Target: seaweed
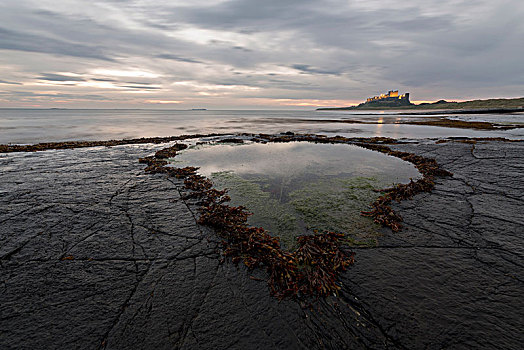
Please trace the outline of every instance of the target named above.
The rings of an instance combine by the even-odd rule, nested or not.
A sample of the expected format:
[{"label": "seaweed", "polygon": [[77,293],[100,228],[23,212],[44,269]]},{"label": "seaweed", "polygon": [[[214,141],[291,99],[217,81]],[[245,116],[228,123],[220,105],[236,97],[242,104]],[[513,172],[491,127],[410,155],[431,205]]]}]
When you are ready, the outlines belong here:
[{"label": "seaweed", "polygon": [[398,184],[390,188],[380,190],[380,192],[385,192],[385,194],[376,199],[371,205],[372,209],[369,211],[363,211],[360,213],[364,216],[372,217],[376,223],[389,227],[395,232],[399,232],[402,227],[402,217],[391,208],[392,201],[400,202],[401,200],[412,199],[414,195],[424,192],[431,192],[435,185],[435,176],[452,176],[453,174],[448,171],[441,169],[435,159],[427,158],[406,152],[395,151],[384,145],[377,145],[364,143],[360,143],[359,146],[397,157],[414,164],[423,176],[422,178],[416,181],[410,180],[409,184]]},{"label": "seaweed", "polygon": [[196,168],[188,167],[179,169],[166,166],[165,161],[154,156],[141,158],[139,162],[148,164],[146,171],[150,173],[164,173],[170,176],[184,177],[184,185],[186,189],[192,191],[184,198],[199,198],[201,205],[199,209],[200,216],[198,220],[199,224],[213,228],[223,240],[224,255],[237,264],[242,261],[247,268],[264,267],[268,275],[267,282],[272,295],[281,300],[285,298],[321,297],[336,293],[340,288],[337,282],[339,274],[354,262],[354,253],[341,249],[344,242],[344,234],[332,232],[316,232],[312,235],[302,236],[297,237],[297,249],[290,251],[282,249],[279,238],[271,236],[264,228],[248,226],[247,220],[250,214],[245,207],[225,204],[230,200],[226,190],[220,191],[212,188],[212,184],[210,180],[203,176],[196,174]]},{"label": "seaweed", "polygon": [[140,144],[148,144],[146,143],[158,144],[195,138],[224,136],[226,134],[212,133],[210,134],[198,134],[163,137],[138,138],[117,140],[97,141],[73,141],[57,142],[41,143],[29,145],[8,145],[4,144],[0,145],[0,153],[23,152],[32,152],[56,149],[68,149],[103,146],[108,147],[123,145]]},{"label": "seaweed", "polygon": [[170,147],[166,148],[160,150],[155,153],[155,158],[160,159],[164,159],[171,158],[175,157],[178,151],[185,149],[188,147],[186,144],[180,144],[176,143],[176,144]]},{"label": "seaweed", "polygon": [[[184,187],[189,191],[183,198],[198,198],[200,206],[198,223],[213,228],[221,239],[224,250],[223,254],[237,264],[241,262],[249,269],[264,268],[268,276],[267,281],[271,294],[280,300],[292,298],[324,297],[336,293],[340,288],[337,281],[340,274],[354,263],[354,253],[344,246],[347,240],[344,234],[330,231],[322,232],[315,231],[310,235],[302,235],[297,238],[297,247],[293,251],[282,249],[279,238],[273,236],[263,228],[250,226],[247,221],[251,214],[244,206],[231,206],[227,204],[230,200],[226,190],[216,190],[209,179],[197,173],[198,168],[193,167],[177,168],[168,166],[164,156],[172,157],[183,146],[179,145],[158,151],[155,155],[138,159],[142,163],[147,164],[146,171],[150,173],[162,173],[173,177],[184,178]],[[395,232],[401,229],[402,217],[391,208],[391,202],[409,199],[420,192],[429,192],[435,187],[435,176],[452,176],[449,172],[440,168],[435,160],[406,152],[396,151],[385,145],[399,143],[392,139],[381,138],[367,139],[350,139],[340,136],[330,137],[287,133],[279,135],[249,135],[254,142],[281,142],[304,141],[323,143],[345,143],[352,144],[397,157],[412,163],[423,175],[422,179],[380,190],[383,194],[371,204],[372,209],[360,215],[372,217],[376,223],[389,227]]]},{"label": "seaweed", "polygon": [[235,138],[223,138],[225,139],[221,139],[215,142],[220,143],[228,143],[243,144],[244,142],[244,140],[243,139]]},{"label": "seaweed", "polygon": [[478,142],[524,142],[524,140],[520,139],[510,139],[499,137],[476,137],[474,138],[460,138],[441,139],[436,141],[435,143],[437,144],[441,144],[451,142],[456,142],[470,144],[475,144]]},{"label": "seaweed", "polygon": [[279,199],[273,198],[268,191],[263,190],[263,187],[269,188],[269,184],[261,179],[246,179],[230,171],[212,173],[210,177],[217,188],[227,188],[228,192],[232,199],[231,205],[241,204],[245,206],[253,213],[248,219],[248,223],[255,226],[261,226],[272,234],[279,237],[281,245],[287,248],[291,248],[295,246],[295,236],[299,230],[299,222],[292,207],[286,205]]},{"label": "seaweed", "polygon": [[398,124],[419,125],[436,126],[441,127],[460,128],[467,129],[490,130],[508,130],[520,128],[524,128],[524,125],[509,125],[493,123],[489,122],[473,121],[466,121],[462,120],[450,119],[443,117],[436,117],[428,120],[412,121],[403,122]]},{"label": "seaweed", "polygon": [[378,137],[372,138],[347,138],[342,136],[326,137],[327,136],[287,134],[275,135],[260,134],[258,135],[252,135],[252,140],[256,142],[282,142],[305,141],[319,143],[343,143],[352,144],[396,157],[413,164],[424,177],[416,181],[411,180],[407,185],[399,184],[393,187],[382,190],[385,194],[377,198],[371,205],[371,211],[362,211],[361,215],[373,218],[375,223],[391,228],[394,232],[398,232],[402,227],[402,217],[391,208],[392,200],[399,201],[406,199],[410,199],[415,195],[422,192],[431,192],[435,185],[435,176],[439,177],[452,176],[453,174],[443,169],[441,169],[435,159],[427,158],[411,153],[393,150],[385,144],[399,144],[400,142],[394,139]]}]

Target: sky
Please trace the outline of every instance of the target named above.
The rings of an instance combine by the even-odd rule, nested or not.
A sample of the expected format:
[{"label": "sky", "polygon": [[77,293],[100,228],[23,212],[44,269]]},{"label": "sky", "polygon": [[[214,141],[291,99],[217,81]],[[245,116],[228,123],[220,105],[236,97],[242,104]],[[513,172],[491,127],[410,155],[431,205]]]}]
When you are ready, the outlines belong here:
[{"label": "sky", "polygon": [[318,106],[344,106],[356,104],[371,96],[397,89],[402,93],[411,92],[411,101],[460,100],[499,97],[523,97],[524,91],[524,0],[475,1],[447,0],[402,1],[378,0],[341,1],[337,0],[203,0],[199,1],[165,0],[0,0],[0,107],[55,108],[282,109],[311,109]]}]

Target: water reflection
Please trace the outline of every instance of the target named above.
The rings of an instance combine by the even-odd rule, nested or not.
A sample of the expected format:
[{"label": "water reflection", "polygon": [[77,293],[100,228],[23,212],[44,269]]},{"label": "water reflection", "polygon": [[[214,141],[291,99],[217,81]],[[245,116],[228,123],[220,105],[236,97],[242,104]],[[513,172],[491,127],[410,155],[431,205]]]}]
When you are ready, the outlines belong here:
[{"label": "water reflection", "polygon": [[306,142],[291,142],[287,143],[274,143],[266,144],[252,143],[245,145],[229,145],[225,144],[213,145],[199,145],[191,148],[176,157],[176,162],[182,165],[192,164],[201,167],[200,172],[207,177],[217,172],[230,171],[243,176],[247,175],[260,174],[270,177],[295,177],[301,174],[308,174],[308,176],[337,176],[341,175],[356,176],[373,176],[390,179],[390,183],[407,181],[411,177],[417,177],[419,173],[414,166],[399,159],[352,145],[340,144],[314,144]]},{"label": "water reflection", "polygon": [[250,224],[264,227],[274,234],[281,237],[285,245],[292,246],[294,236],[310,232],[315,229],[348,232],[353,243],[375,244],[379,228],[368,218],[360,217],[360,211],[367,209],[367,205],[376,198],[375,188],[382,188],[398,182],[404,183],[420,175],[413,165],[396,158],[351,145],[337,144],[317,144],[302,142],[261,144],[255,143],[243,145],[202,145],[190,148],[180,153],[174,160],[174,166],[199,166],[201,174],[210,178],[218,188],[228,188],[232,201],[232,205],[243,205],[254,213],[249,220]]},{"label": "water reflection", "polygon": [[[291,131],[299,133],[319,133],[352,137],[365,137],[382,136],[400,138],[485,137],[524,138],[524,129],[496,131],[456,129],[431,126],[398,125],[393,122],[427,118],[424,116],[383,114],[368,112],[362,113],[350,112],[286,111],[195,111],[157,110],[30,110],[0,109],[0,143],[29,143],[74,140],[102,140],[128,138],[179,135],[183,134],[224,132],[231,133],[247,132],[254,133],[278,133],[284,131]],[[470,115],[452,116],[460,119],[501,122],[522,123],[523,113],[511,115]],[[359,122],[371,122],[375,124],[363,124]]]}]

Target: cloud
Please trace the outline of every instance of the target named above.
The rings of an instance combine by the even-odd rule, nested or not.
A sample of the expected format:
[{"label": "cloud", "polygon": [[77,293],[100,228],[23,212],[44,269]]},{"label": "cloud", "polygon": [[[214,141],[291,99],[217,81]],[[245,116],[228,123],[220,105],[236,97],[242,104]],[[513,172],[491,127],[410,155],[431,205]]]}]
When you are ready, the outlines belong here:
[{"label": "cloud", "polygon": [[157,58],[172,60],[179,61],[179,62],[196,63],[203,63],[202,61],[190,58],[187,58],[174,55],[170,54],[162,54],[154,56]]},{"label": "cloud", "polygon": [[304,64],[292,64],[291,67],[304,73],[313,74],[338,75],[342,74],[342,72],[334,70],[325,70],[311,67],[310,65]]},{"label": "cloud", "polygon": [[244,47],[240,46],[236,45],[238,46],[233,46],[232,48],[236,50],[240,50],[246,52],[252,52],[253,50],[248,49]]},{"label": "cloud", "polygon": [[85,81],[85,79],[79,77],[62,75],[63,74],[47,73],[42,73],[42,75],[36,78],[40,80],[52,81],[67,82],[67,81],[72,82]]},{"label": "cloud", "polygon": [[2,80],[0,80],[0,84],[18,85],[22,85],[21,83],[8,81]]},{"label": "cloud", "polygon": [[19,91],[18,91],[8,93],[6,92],[0,92],[0,96],[6,97],[23,98],[51,100],[59,99],[60,100],[75,100],[98,101],[107,101],[112,99],[106,96],[93,94],[79,94],[57,93],[39,93]]},{"label": "cloud", "polygon": [[92,78],[90,79],[94,81],[105,82],[118,82],[117,80],[108,78]]},{"label": "cloud", "polygon": [[160,87],[156,87],[145,85],[123,85],[120,87],[132,89],[149,90],[156,90],[160,89]]},{"label": "cloud", "polygon": [[[119,108],[133,91],[148,91],[147,97],[136,97],[137,104],[148,101],[188,101],[200,105],[226,107],[244,106],[257,98],[280,105],[279,99],[302,99],[324,101],[358,100],[393,88],[411,92],[414,100],[461,99],[466,97],[515,96],[524,83],[524,47],[519,44],[524,36],[524,4],[521,0],[479,1],[471,2],[459,0],[396,1],[390,0],[314,0],[264,1],[246,0],[168,1],[109,0],[56,2],[51,0],[4,0],[0,5],[0,65],[3,93],[18,99],[44,98],[37,90],[52,87],[74,106],[96,106],[96,102],[86,105],[79,104],[77,96],[102,96],[101,90]],[[37,95],[19,95],[20,91]]]},{"label": "cloud", "polygon": [[47,37],[27,33],[17,32],[3,28],[0,28],[0,49],[15,50],[20,51],[35,52],[60,55],[77,57],[90,58],[108,61],[112,61],[113,59],[103,54],[99,48],[95,46],[90,46],[72,43]]}]

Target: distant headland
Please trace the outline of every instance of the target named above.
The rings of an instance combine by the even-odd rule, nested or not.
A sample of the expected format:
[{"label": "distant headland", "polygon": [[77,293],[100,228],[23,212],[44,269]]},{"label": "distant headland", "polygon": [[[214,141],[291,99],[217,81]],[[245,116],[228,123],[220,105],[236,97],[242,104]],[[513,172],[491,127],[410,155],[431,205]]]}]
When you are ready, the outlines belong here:
[{"label": "distant headland", "polygon": [[524,111],[524,98],[500,99],[473,100],[461,102],[439,100],[438,102],[414,104],[409,101],[410,94],[406,93],[401,96],[397,90],[392,90],[387,93],[376,96],[367,98],[366,101],[356,106],[344,107],[329,107],[317,108],[317,110],[370,110],[393,109],[403,109],[426,110],[436,109],[441,110],[485,110],[506,112],[519,111]]}]

